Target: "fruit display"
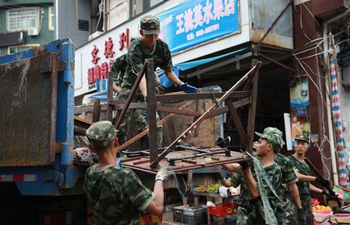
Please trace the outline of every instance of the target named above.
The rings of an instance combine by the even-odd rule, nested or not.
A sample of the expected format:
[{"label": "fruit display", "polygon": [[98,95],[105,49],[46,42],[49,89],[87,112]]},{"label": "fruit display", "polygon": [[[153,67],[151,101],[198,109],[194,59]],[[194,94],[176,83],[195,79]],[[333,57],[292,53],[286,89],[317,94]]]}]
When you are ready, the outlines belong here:
[{"label": "fruit display", "polygon": [[327,206],[316,204],[318,205],[313,206],[312,211],[315,212],[331,212],[332,210],[333,209],[329,206]]},{"label": "fruit display", "polygon": [[194,189],[194,191],[203,192],[210,192],[217,193],[219,192],[219,188],[223,185],[219,184],[202,184],[198,186]]}]

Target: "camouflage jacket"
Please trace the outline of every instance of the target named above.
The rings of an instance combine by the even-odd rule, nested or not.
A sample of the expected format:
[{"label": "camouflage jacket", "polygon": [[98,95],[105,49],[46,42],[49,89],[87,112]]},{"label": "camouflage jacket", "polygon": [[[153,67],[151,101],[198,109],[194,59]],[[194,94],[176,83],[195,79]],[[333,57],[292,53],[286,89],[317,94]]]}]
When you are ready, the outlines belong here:
[{"label": "camouflage jacket", "polygon": [[[311,175],[311,170],[310,168],[305,161],[301,161],[298,159],[293,155],[292,154],[289,158],[293,164],[294,170],[304,175]],[[310,195],[310,193],[309,182],[297,182],[297,184],[300,196],[301,195]]]},{"label": "camouflage jacket", "polygon": [[[126,72],[124,73],[122,87],[131,88],[143,66],[145,59],[149,59],[152,58],[154,62],[154,71],[159,67],[160,68],[165,71],[173,70],[172,60],[170,50],[168,46],[165,42],[160,39],[157,39],[153,50],[150,54],[145,49],[142,44],[142,38],[136,38],[131,44],[128,50],[127,57],[127,63]],[[155,81],[155,86],[159,86],[160,82],[158,76],[154,72]]]},{"label": "camouflage jacket", "polygon": [[[279,200],[284,199],[284,190],[282,186],[282,172],[281,167],[276,163],[271,164],[271,165],[264,167],[265,172],[276,193],[278,197],[275,196],[271,190],[270,190],[265,182],[262,184],[267,192],[267,197],[272,209],[274,214],[277,218],[278,224],[284,224],[285,219],[285,215],[284,202]],[[251,224],[256,224],[262,221],[265,221],[264,205],[262,201],[261,197],[250,200],[248,208],[249,216],[249,220],[253,223]],[[262,176],[256,173],[254,168],[252,168],[252,173],[256,181],[258,176]]]},{"label": "camouflage jacket", "polygon": [[126,58],[126,54],[123,54],[123,55],[117,58],[113,64],[111,72],[112,72],[113,76],[114,82],[117,86],[121,86],[121,84],[123,80],[123,76],[126,70],[127,62]]},{"label": "camouflage jacket", "polygon": [[115,224],[122,225],[139,224],[139,212],[145,210],[153,199],[154,195],[151,190],[147,189],[141,182],[137,176],[132,170],[116,167],[112,165],[101,168],[96,168],[96,165],[89,167],[85,176],[85,182],[84,187],[93,213],[99,225],[108,225]]},{"label": "camouflage jacket", "polygon": [[[288,185],[289,184],[295,183],[299,180],[298,179],[294,171],[293,165],[289,158],[279,153],[277,153],[275,157],[275,162],[281,167],[282,171],[283,183]],[[289,190],[286,186],[285,191],[287,193],[289,193]]]}]

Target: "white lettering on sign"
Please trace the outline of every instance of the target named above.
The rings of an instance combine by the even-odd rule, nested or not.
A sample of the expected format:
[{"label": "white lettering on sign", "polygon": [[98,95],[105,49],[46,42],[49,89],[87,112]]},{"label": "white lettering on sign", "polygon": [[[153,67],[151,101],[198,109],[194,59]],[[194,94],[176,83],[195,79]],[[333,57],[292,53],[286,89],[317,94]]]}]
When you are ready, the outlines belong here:
[{"label": "white lettering on sign", "polygon": [[[212,20],[220,20],[220,18],[231,15],[231,14],[235,14],[235,4],[236,0],[207,0],[205,5],[199,4],[195,5],[192,10],[192,7],[179,14],[175,16],[177,22],[176,24],[177,26],[176,35],[186,32],[187,33],[199,27],[201,27],[205,24],[209,24]],[[166,18],[162,24],[162,26],[169,24],[173,17],[172,15]],[[208,33],[208,31],[199,30],[195,32],[197,37],[203,35],[204,33]],[[213,25],[208,28],[211,32],[218,29],[219,25]],[[195,36],[192,32],[187,35],[187,40],[192,40]]]}]

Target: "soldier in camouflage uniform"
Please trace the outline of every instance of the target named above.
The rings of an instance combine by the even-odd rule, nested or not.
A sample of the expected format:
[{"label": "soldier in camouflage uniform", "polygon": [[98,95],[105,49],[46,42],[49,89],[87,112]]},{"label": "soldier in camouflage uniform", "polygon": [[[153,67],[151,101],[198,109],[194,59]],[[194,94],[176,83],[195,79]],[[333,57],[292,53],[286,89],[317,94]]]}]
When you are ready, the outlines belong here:
[{"label": "soldier in camouflage uniform", "polygon": [[[127,63],[126,59],[126,55],[128,54],[123,54],[123,55],[117,58],[113,64],[111,72],[112,72],[113,76],[114,83],[113,84],[113,90],[117,93],[119,93],[121,90],[120,86],[121,86],[123,80],[123,76],[126,70]],[[137,37],[131,37],[130,39],[130,43],[132,43],[135,39]]]},{"label": "soldier in camouflage uniform", "polygon": [[[248,220],[247,224],[285,224],[285,212],[283,199],[284,191],[282,184],[282,169],[278,164],[274,162],[275,155],[278,153],[283,146],[284,142],[282,138],[277,132],[281,132],[276,128],[266,128],[262,134],[257,132],[255,133],[260,137],[257,151],[256,152],[257,158],[253,159],[254,164],[253,168],[247,161],[242,161],[238,164],[224,165],[224,168],[236,172],[243,171],[244,179],[251,199],[247,208],[248,216]],[[266,178],[263,175],[265,172]]]},{"label": "soldier in camouflage uniform", "polygon": [[113,86],[113,90],[117,93],[119,93],[121,90],[120,85],[121,87],[122,80],[122,76],[125,72],[125,71],[127,64],[126,58],[126,54],[123,54],[123,55],[117,58],[113,64],[111,72],[112,72],[114,81]]},{"label": "soldier in camouflage uniform", "polygon": [[295,138],[294,137],[295,143],[294,150],[295,148],[295,153],[289,157],[294,167],[295,172],[299,180],[297,184],[299,190],[302,207],[304,211],[306,216],[307,222],[306,224],[311,225],[313,224],[313,218],[312,207],[311,196],[310,191],[314,191],[329,196],[329,192],[316,187],[309,182],[314,181],[318,181],[317,177],[311,176],[311,171],[309,166],[304,160],[306,151],[308,150],[309,144],[309,139],[306,135],[302,134],[297,134]]},{"label": "soldier in camouflage uniform", "polygon": [[117,167],[116,156],[119,144],[116,137],[117,131],[110,121],[99,121],[90,126],[86,133],[89,143],[89,149],[97,154],[99,159],[97,164],[90,167],[86,171],[84,187],[92,212],[95,217],[98,224],[109,225],[115,224],[122,225],[134,225],[139,224],[139,212],[145,210],[154,215],[160,215],[162,212],[164,201],[163,182],[171,173],[168,169],[164,167],[159,170],[156,176],[153,192],[145,187],[135,173],[131,169]]},{"label": "soldier in camouflage uniform", "polygon": [[[127,55],[127,64],[126,71],[123,76],[123,81],[121,85],[122,89],[118,96],[118,100],[125,101],[128,97],[134,83],[143,66],[145,58],[146,59],[152,58],[154,62],[154,69],[155,71],[158,67],[164,70],[165,74],[174,84],[179,85],[181,89],[187,93],[196,93],[198,89],[179,80],[179,79],[173,71],[173,67],[171,55],[168,45],[165,42],[158,38],[160,31],[160,22],[158,18],[154,16],[148,15],[140,19],[140,34],[142,37],[136,39],[130,44]],[[137,132],[139,133],[148,128],[147,117],[146,119],[145,110],[135,109],[133,110],[129,110],[128,109],[123,119],[126,121],[119,128],[118,138],[125,139],[128,124],[131,119],[135,121],[137,125]],[[146,79],[144,75],[132,101],[135,102],[144,102],[147,96]],[[141,147],[144,149],[148,149],[148,136],[144,136],[141,140]],[[156,88],[159,86],[159,80],[155,72],[154,76]]]},{"label": "soldier in camouflage uniform", "polygon": [[[293,224],[297,224],[302,225],[306,224],[305,216],[301,204],[298,189],[296,183],[298,179],[294,171],[293,166],[290,160],[285,156],[279,153],[277,153],[275,157],[275,162],[280,166],[282,170],[282,174],[285,197],[284,202],[285,200],[286,220],[286,225]],[[280,130],[275,130],[275,132],[282,140],[283,134]],[[270,128],[272,130],[276,128],[267,127],[263,132],[269,132]],[[296,212],[298,213],[299,217],[296,216]]]},{"label": "soldier in camouflage uniform", "polygon": [[[282,184],[283,180],[282,175],[282,169],[275,161],[275,155],[280,151],[284,144],[284,142],[277,128],[268,127],[264,129],[263,133],[254,132],[260,137],[258,147],[255,154],[260,158],[263,171],[266,173],[268,180],[267,181],[260,176],[259,168],[255,163],[250,172],[242,162],[244,170],[244,175],[251,198],[247,211],[248,211],[251,224],[268,224],[269,217],[273,216],[265,213],[264,209],[267,204],[263,202],[268,200],[270,204],[278,224],[285,224],[285,212],[283,199],[284,191]],[[266,200],[263,192],[258,193],[258,189],[266,189]],[[260,179],[263,183],[259,185],[256,181]],[[269,181],[272,187],[268,186],[268,181]]]},{"label": "soldier in camouflage uniform", "polygon": [[[234,187],[238,187],[240,184],[240,188],[239,199],[236,214],[236,225],[244,225],[248,224],[248,214],[247,209],[249,202],[251,199],[244,180],[243,174],[237,173],[231,173],[229,178],[227,179],[221,180],[222,184],[227,187],[233,186]],[[253,154],[255,154],[255,150],[256,150],[258,146],[258,142],[256,140],[253,144]]]}]

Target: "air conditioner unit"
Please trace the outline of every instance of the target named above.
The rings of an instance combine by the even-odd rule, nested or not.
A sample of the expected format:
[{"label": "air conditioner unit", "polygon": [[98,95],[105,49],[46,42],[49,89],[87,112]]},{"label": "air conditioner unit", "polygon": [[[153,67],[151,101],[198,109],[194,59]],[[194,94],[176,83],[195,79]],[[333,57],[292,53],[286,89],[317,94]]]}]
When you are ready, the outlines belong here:
[{"label": "air conditioner unit", "polygon": [[28,28],[28,35],[31,36],[37,36],[38,34],[38,28],[34,27],[30,27],[32,28]]},{"label": "air conditioner unit", "polygon": [[92,34],[90,35],[89,36],[88,40],[90,41],[96,38],[104,33],[105,32],[97,31]]}]

